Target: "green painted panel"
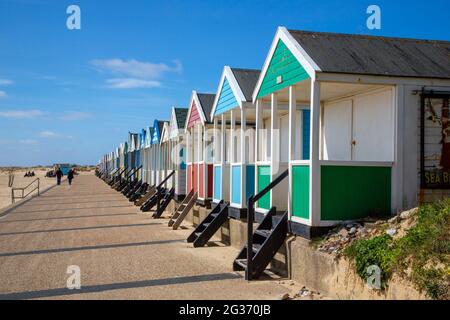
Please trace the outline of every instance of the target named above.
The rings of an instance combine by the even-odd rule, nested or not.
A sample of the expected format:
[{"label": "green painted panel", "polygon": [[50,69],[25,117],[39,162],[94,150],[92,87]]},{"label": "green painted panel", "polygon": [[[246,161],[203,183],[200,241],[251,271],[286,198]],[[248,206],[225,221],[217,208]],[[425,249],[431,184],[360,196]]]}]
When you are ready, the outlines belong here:
[{"label": "green painted panel", "polygon": [[[271,181],[270,170],[270,166],[258,166],[258,192],[259,192],[264,189],[267,185],[269,185]],[[261,208],[269,210],[270,208],[270,192],[267,192],[258,202],[258,207]]]},{"label": "green painted panel", "polygon": [[292,215],[300,218],[309,219],[309,210],[310,180],[310,170],[309,165],[301,165],[297,166],[293,166],[292,169]]},{"label": "green painted panel", "polygon": [[[262,83],[257,96],[259,98],[309,78],[309,76],[305,70],[283,42],[284,41],[279,40]],[[281,76],[281,82],[277,84],[277,78]]]},{"label": "green painted panel", "polygon": [[389,215],[391,210],[391,167],[341,166],[321,166],[321,220],[349,220],[362,218],[372,214],[385,215]]}]

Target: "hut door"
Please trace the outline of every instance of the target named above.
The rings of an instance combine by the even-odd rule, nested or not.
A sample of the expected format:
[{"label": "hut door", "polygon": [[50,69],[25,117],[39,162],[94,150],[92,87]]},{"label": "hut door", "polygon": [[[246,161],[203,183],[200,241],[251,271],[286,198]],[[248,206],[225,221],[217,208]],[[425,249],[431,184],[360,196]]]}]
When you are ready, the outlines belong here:
[{"label": "hut door", "polygon": [[353,127],[352,150],[352,160],[359,161],[393,161],[393,143],[394,139],[393,132],[393,119],[392,96],[392,90],[390,90],[360,96],[353,99]]}]

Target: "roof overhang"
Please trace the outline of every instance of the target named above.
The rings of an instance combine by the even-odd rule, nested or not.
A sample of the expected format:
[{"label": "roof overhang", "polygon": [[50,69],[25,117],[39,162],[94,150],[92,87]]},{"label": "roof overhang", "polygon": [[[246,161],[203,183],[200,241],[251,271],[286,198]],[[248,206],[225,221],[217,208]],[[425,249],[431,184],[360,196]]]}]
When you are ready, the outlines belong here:
[{"label": "roof overhang", "polygon": [[286,28],[282,26],[278,28],[267,56],[260,75],[256,86],[252,96],[253,102],[254,104],[256,102],[258,93],[271,61],[279,40],[282,40],[283,42],[298,61],[302,66],[308,74],[311,79],[314,80],[317,72],[321,72],[320,68],[301,46],[292,36]]},{"label": "roof overhang", "polygon": [[193,89],[189,105],[189,109],[185,124],[185,128],[187,128],[191,114],[192,108],[194,105],[195,104],[196,109],[197,107],[197,112],[199,113],[203,126],[206,122],[206,117],[203,111],[203,109],[201,105],[196,91],[194,90]]},{"label": "roof overhang", "polygon": [[234,75],[234,74],[229,66],[224,66],[224,67],[214,101],[213,106],[210,116],[212,120],[214,117],[218,102],[219,102],[220,96],[225,79],[227,80],[236,99],[238,103],[241,108],[246,101],[245,97]]}]

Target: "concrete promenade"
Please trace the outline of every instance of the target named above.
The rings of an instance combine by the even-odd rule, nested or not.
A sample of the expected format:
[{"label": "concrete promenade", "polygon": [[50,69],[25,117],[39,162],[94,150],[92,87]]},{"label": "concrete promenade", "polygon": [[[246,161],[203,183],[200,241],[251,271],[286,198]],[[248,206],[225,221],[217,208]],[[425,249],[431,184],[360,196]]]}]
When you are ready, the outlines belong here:
[{"label": "concrete promenade", "polygon": [[[243,279],[243,274],[232,272],[232,261],[237,252],[235,248],[220,246],[194,248],[184,241],[192,229],[172,230],[167,227],[167,219],[156,220],[141,212],[121,194],[113,190],[94,175],[75,176],[74,184],[70,187],[66,182],[27,202],[0,218],[0,299],[277,299],[290,289],[273,280],[257,281],[249,283]],[[68,290],[66,284],[69,276],[66,272],[69,265],[79,266],[81,271],[81,290]]]}]

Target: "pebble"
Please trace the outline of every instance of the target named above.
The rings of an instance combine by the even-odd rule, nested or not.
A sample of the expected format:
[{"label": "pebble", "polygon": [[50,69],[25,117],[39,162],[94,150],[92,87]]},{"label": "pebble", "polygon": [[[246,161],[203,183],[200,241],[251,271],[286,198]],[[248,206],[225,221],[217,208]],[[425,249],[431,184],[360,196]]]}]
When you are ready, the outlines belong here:
[{"label": "pebble", "polygon": [[387,232],[386,233],[392,237],[397,233],[397,230],[395,229],[389,229],[385,231]]},{"label": "pebble", "polygon": [[284,293],[280,298],[279,300],[288,300],[290,298],[289,293]]}]

